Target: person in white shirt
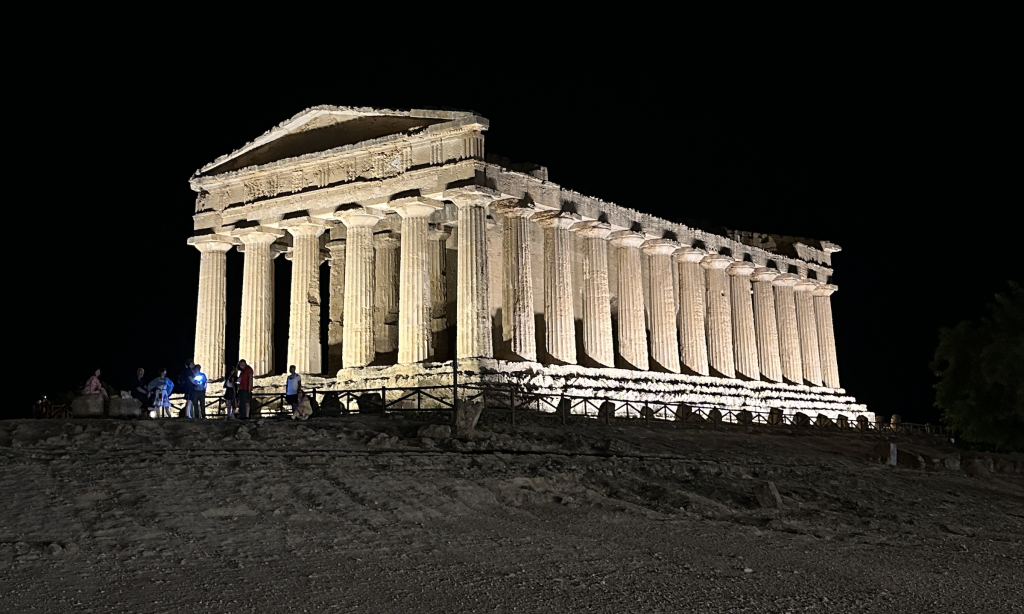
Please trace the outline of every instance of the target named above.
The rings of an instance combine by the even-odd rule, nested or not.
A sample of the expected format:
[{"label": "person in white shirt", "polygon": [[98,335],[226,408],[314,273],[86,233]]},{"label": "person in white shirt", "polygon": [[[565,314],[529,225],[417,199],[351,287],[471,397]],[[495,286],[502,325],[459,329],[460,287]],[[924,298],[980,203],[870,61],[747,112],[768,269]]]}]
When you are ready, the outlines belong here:
[{"label": "person in white shirt", "polygon": [[296,366],[292,364],[289,368],[289,374],[286,383],[286,402],[294,409],[298,401],[298,394],[301,388],[301,376],[296,373]]}]

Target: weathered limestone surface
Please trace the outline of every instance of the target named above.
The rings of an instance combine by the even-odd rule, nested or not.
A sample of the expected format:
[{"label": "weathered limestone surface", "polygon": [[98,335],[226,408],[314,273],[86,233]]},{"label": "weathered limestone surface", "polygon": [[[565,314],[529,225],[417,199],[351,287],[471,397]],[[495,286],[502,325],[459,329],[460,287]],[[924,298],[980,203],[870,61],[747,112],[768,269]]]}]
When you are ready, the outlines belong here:
[{"label": "weathered limestone surface", "polygon": [[344,314],[343,366],[347,368],[369,365],[375,358],[373,326],[374,285],[373,281],[374,265],[373,227],[383,217],[378,212],[362,209],[340,211],[338,216],[347,228],[346,271],[345,277]]},{"label": "weathered limestone surface", "polygon": [[709,368],[706,337],[705,313],[706,291],[706,282],[705,273],[700,263],[706,255],[705,250],[689,247],[683,247],[672,256],[678,264],[680,293],[679,308],[679,329],[682,364],[695,375],[709,375]]},{"label": "weathered limestone surface", "polygon": [[754,271],[754,264],[747,262],[737,262],[730,265],[727,269],[730,279],[732,318],[732,330],[737,373],[751,380],[760,380],[760,375],[755,334],[750,277]]},{"label": "weathered limestone surface", "polygon": [[607,223],[595,221],[577,223],[573,228],[583,240],[583,345],[586,356],[596,367],[614,367],[614,357],[608,276],[608,237],[611,232],[610,227]]},{"label": "weathered limestone surface", "polygon": [[804,279],[794,286],[795,299],[804,379],[810,385],[822,386],[820,355],[818,344],[817,328],[812,295],[818,284],[814,281]]},{"label": "weathered limestone surface", "polygon": [[576,350],[575,319],[573,303],[571,248],[571,236],[568,229],[580,219],[579,215],[566,212],[549,211],[536,214],[533,218],[544,231],[544,316],[546,349],[549,359],[556,364],[573,364],[577,363]]},{"label": "weathered limestone surface", "polygon": [[625,230],[613,232],[610,236],[611,243],[616,249],[618,277],[618,322],[619,354],[623,361],[632,368],[645,371],[649,369],[646,329],[645,323],[640,252],[639,248],[645,240],[645,236],[639,232]]},{"label": "weathered limestone surface", "polygon": [[791,383],[800,384],[804,382],[800,339],[797,321],[794,287],[800,280],[797,275],[787,273],[778,275],[773,282],[775,296],[779,338],[781,365],[784,379]]},{"label": "weathered limestone surface", "polygon": [[753,281],[753,305],[758,354],[758,360],[762,377],[768,381],[777,382],[782,382],[782,371],[780,354],[777,315],[772,281],[780,274],[777,270],[763,267],[754,270]]},{"label": "weathered limestone surface", "polygon": [[660,370],[676,373],[680,373],[679,352],[679,342],[675,309],[675,299],[673,291],[671,256],[679,247],[679,243],[675,240],[665,238],[648,240],[642,246],[643,251],[650,259],[650,291],[651,303],[650,307],[651,323],[650,357]]},{"label": "weathered limestone surface", "polygon": [[447,241],[452,234],[447,228],[434,226],[428,229],[427,235],[428,245],[429,290],[430,302],[430,358],[435,361],[448,359],[448,349],[447,286]]},{"label": "weathered limestone surface", "polygon": [[508,330],[504,332],[505,338],[511,342],[510,351],[523,360],[536,361],[537,357],[535,336],[533,286],[529,224],[529,219],[537,211],[533,204],[522,201],[505,201],[497,206],[498,212],[505,217],[503,246],[507,277],[504,290],[503,310],[509,312]]},{"label": "weathered limestone surface", "polygon": [[820,354],[823,385],[836,389],[840,387],[839,380],[837,358],[830,298],[838,287],[830,284],[821,284],[812,293]]},{"label": "weathered limestone surface", "polygon": [[319,275],[320,255],[319,238],[325,229],[323,222],[307,217],[285,221],[280,225],[292,235],[292,270],[288,349],[288,364],[296,366],[297,372],[305,374],[322,372],[319,330],[319,304],[320,300]]},{"label": "weathered limestone surface", "polygon": [[374,264],[374,335],[375,351],[379,353],[395,352],[398,348],[399,316],[400,255],[402,243],[400,235],[390,231],[374,234],[375,259]]},{"label": "weathered limestone surface", "polygon": [[283,231],[262,227],[253,227],[235,230],[232,234],[240,239],[244,246],[244,254],[242,310],[239,351],[239,359],[245,359],[258,377],[273,373],[273,273],[271,253],[271,244],[283,235]]},{"label": "weathered limestone surface", "polygon": [[189,239],[189,244],[193,245],[201,252],[200,261],[199,285],[194,356],[193,360],[205,368],[211,379],[220,379],[226,373],[225,354],[226,319],[226,254],[234,244],[229,238],[219,235],[208,235]]},{"label": "weathered limestone surface", "polygon": [[344,326],[343,325],[346,258],[346,239],[334,239],[326,244],[331,256],[328,339],[328,373],[335,373],[342,368]]},{"label": "weathered limestone surface", "polygon": [[415,198],[392,205],[402,218],[402,246],[400,278],[398,360],[399,364],[409,364],[425,361],[429,355],[430,321],[430,283],[428,262],[429,258],[427,232],[428,228],[427,217],[442,206],[439,202],[428,199]]},{"label": "weathered limestone surface", "polygon": [[706,270],[707,284],[707,306],[706,319],[710,367],[724,377],[735,378],[735,371],[732,332],[731,288],[726,270],[733,262],[732,257],[716,254],[710,254],[701,261],[701,266]]},{"label": "weathered limestone surface", "polygon": [[488,203],[494,198],[486,192],[474,190],[452,191],[445,193],[446,198],[453,201],[458,209],[458,240],[456,354],[457,358],[486,357],[493,356],[489,298],[486,229],[486,212]]}]

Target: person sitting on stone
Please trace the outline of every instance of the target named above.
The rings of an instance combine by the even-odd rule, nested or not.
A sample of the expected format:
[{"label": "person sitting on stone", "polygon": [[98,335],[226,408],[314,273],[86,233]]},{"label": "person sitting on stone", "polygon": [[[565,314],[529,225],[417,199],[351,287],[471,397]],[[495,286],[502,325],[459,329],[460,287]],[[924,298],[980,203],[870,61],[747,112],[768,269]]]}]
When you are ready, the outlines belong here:
[{"label": "person sitting on stone", "polygon": [[309,397],[300,387],[296,394],[296,400],[293,405],[293,412],[292,419],[297,419],[306,420],[312,415],[312,405]]},{"label": "person sitting on stone", "polygon": [[97,368],[92,376],[88,379],[83,387],[82,392],[83,395],[88,395],[101,394],[105,402],[110,400],[108,394],[101,383],[99,378],[101,374],[101,370]]},{"label": "person sitting on stone", "polygon": [[170,395],[174,388],[173,382],[166,376],[167,371],[165,368],[160,370],[159,376],[150,382],[147,387],[148,390],[154,393],[153,400],[153,406],[158,412],[158,417],[163,417],[166,411],[166,417],[172,418],[170,400]]},{"label": "person sitting on stone", "polygon": [[289,374],[286,381],[286,401],[294,411],[298,398],[298,394],[301,389],[301,375],[297,374],[295,365],[291,365],[289,368]]},{"label": "person sitting on stone", "polygon": [[143,410],[148,409],[150,401],[150,396],[145,379],[144,381],[145,370],[141,367],[136,370],[136,382],[131,391],[132,396],[139,401]]}]

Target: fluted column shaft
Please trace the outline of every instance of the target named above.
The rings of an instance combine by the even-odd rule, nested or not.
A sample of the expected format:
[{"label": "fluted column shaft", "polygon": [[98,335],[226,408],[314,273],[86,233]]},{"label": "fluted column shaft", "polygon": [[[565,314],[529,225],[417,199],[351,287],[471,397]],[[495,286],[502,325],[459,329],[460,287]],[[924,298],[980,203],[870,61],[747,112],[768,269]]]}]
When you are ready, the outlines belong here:
[{"label": "fluted column shaft", "polygon": [[413,202],[394,206],[402,219],[402,241],[400,283],[398,340],[398,364],[412,364],[425,361],[429,357],[430,337],[430,289],[428,237],[428,216],[439,207],[423,202]]},{"label": "fluted column shaft", "polygon": [[346,269],[346,241],[342,239],[334,239],[326,244],[331,254],[328,340],[328,374],[334,375],[343,365],[343,344],[344,328],[343,323]]},{"label": "fluted column shaft", "polygon": [[488,199],[470,196],[451,196],[458,209],[457,265],[456,328],[456,358],[493,357],[489,296],[489,277],[486,230],[486,207]]},{"label": "fluted column shaft", "polygon": [[814,309],[812,293],[818,284],[812,280],[805,279],[794,286],[797,320],[799,333],[804,382],[818,386],[822,385],[821,367],[817,327]]},{"label": "fluted column shaft", "polygon": [[589,221],[576,224],[573,228],[583,240],[583,346],[586,356],[596,367],[614,367],[614,348],[612,336],[610,301],[610,293],[608,281],[608,237],[611,231],[608,223],[596,221]]},{"label": "fluted column shaft", "polygon": [[753,310],[750,278],[755,268],[753,264],[748,262],[736,262],[728,267],[727,272],[730,276],[732,327],[736,372],[749,379],[759,381],[760,377]]},{"label": "fluted column shaft", "polygon": [[836,389],[840,388],[832,312],[830,297],[837,289],[836,285],[822,284],[815,289],[812,293],[819,348],[823,384],[830,388]]},{"label": "fluted column shaft", "polygon": [[708,375],[709,371],[705,316],[706,302],[706,279],[705,272],[700,263],[707,254],[703,250],[690,247],[684,247],[676,252],[673,257],[678,264],[680,298],[679,303],[679,332],[682,364],[695,374]]},{"label": "fluted column shaft", "polygon": [[801,280],[798,276],[788,273],[778,275],[772,283],[774,288],[779,337],[779,343],[782,373],[785,380],[797,384],[803,384],[803,365],[795,299],[794,286]]},{"label": "fluted column shaft", "polygon": [[517,201],[501,203],[497,208],[498,212],[504,216],[503,247],[507,278],[503,294],[503,309],[509,313],[509,330],[503,333],[510,342],[510,351],[525,361],[537,361],[535,333],[529,219],[535,212],[534,206],[528,203]]},{"label": "fluted column shaft", "polygon": [[679,249],[679,243],[670,239],[653,239],[645,242],[642,247],[643,251],[649,258],[650,280],[650,296],[651,300],[650,311],[651,320],[650,331],[651,336],[650,351],[651,358],[662,370],[673,373],[680,373],[678,334],[671,260],[672,254]]},{"label": "fluted column shaft", "polygon": [[447,330],[448,326],[447,315],[447,283],[446,279],[447,241],[451,234],[445,227],[436,227],[428,230],[428,255],[430,310],[430,356],[436,361],[445,360],[448,356]]},{"label": "fluted column shaft", "polygon": [[393,232],[382,232],[374,235],[375,260],[374,265],[374,325],[375,351],[382,353],[395,352],[398,348],[398,335],[400,271],[400,259],[401,239]]},{"label": "fluted column shaft", "polygon": [[298,373],[320,373],[322,369],[319,339],[319,321],[314,321],[313,314],[318,313],[320,300],[319,273],[320,256],[319,237],[324,231],[324,224],[308,220],[282,224],[292,236],[293,244],[291,252],[292,270],[289,319],[289,330],[287,358],[289,365],[295,365]]},{"label": "fluted column shaft", "polygon": [[618,325],[619,353],[621,357],[630,367],[640,370],[649,370],[649,364],[645,319],[640,247],[646,239],[641,232],[627,231],[615,231],[610,236],[611,244],[616,247],[618,306]]},{"label": "fluted column shaft", "polygon": [[776,309],[772,282],[779,274],[777,270],[762,267],[755,269],[753,278],[753,302],[755,329],[757,342],[758,358],[762,376],[769,381],[776,382],[782,382],[782,372],[780,356]]},{"label": "fluted column shaft", "polygon": [[338,215],[347,228],[346,266],[345,281],[344,312],[343,367],[349,368],[369,365],[375,359],[373,320],[374,292],[374,264],[373,227],[382,217],[379,213],[359,210],[347,210]]},{"label": "fluted column shaft", "polygon": [[271,252],[271,245],[283,232],[257,228],[251,228],[237,234],[244,246],[243,291],[239,349],[240,359],[244,359],[253,370],[255,375],[260,376],[271,374],[273,370],[273,275]]},{"label": "fluted column shaft", "polygon": [[189,243],[195,246],[201,253],[199,279],[194,355],[194,362],[203,366],[210,379],[220,379],[226,374],[225,355],[226,312],[226,254],[233,245],[230,239],[216,235],[190,239]]},{"label": "fluted column shaft", "polygon": [[729,256],[713,254],[702,259],[701,266],[705,269],[707,282],[706,321],[710,367],[716,370],[722,377],[735,378],[735,367],[733,350],[731,292],[729,277],[725,269],[733,263],[733,259]]},{"label": "fluted column shaft", "polygon": [[572,278],[572,252],[570,227],[580,220],[580,215],[568,212],[548,211],[535,214],[532,219],[544,229],[544,313],[546,350],[550,360],[562,364],[576,364],[577,360]]}]

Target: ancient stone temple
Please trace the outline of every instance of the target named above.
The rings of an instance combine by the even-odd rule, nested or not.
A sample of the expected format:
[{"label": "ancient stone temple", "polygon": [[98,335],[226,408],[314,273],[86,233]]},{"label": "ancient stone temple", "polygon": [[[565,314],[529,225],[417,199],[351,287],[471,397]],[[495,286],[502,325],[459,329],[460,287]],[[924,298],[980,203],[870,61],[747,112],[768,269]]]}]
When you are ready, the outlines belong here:
[{"label": "ancient stone temple", "polygon": [[[547,168],[485,156],[484,136],[489,120],[470,112],[423,110],[400,111],[321,106],[303,111],[247,145],[204,166],[190,180],[196,199],[192,244],[201,252],[195,358],[211,374],[225,373],[225,336],[238,334],[240,352],[268,387],[280,386],[287,365],[274,365],[273,330],[287,319],[287,361],[322,387],[361,388],[451,384],[453,358],[464,383],[517,383],[536,390],[637,399],[652,398],[726,408],[860,414],[867,411],[840,388],[831,304],[832,255],[840,248],[829,242],[735,231],[709,232],[578,193],[548,180]],[[240,330],[226,330],[226,254],[231,248],[244,253]],[[274,313],[274,259],[282,254],[291,261],[290,310]],[[326,356],[320,338],[321,308],[328,310]],[[321,296],[321,271],[329,275],[329,296]]]}]

